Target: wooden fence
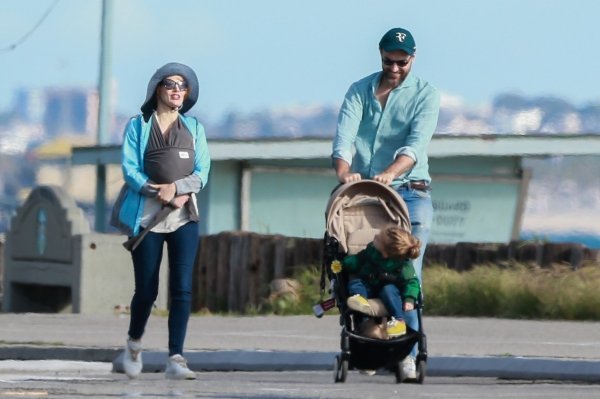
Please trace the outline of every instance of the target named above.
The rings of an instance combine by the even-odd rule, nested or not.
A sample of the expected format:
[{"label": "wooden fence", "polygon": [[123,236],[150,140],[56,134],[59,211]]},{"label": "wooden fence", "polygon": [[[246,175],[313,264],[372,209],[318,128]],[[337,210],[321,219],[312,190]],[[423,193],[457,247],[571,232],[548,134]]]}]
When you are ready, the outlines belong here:
[{"label": "wooden fence", "polygon": [[[320,266],[323,253],[323,239],[314,239],[287,237],[279,235],[262,235],[254,233],[235,231],[202,237],[196,262],[192,305],[194,312],[199,310],[245,312],[248,306],[259,305],[261,301],[269,296],[269,283],[275,279],[292,277],[297,269],[311,265]],[[557,243],[512,242],[507,244],[463,243],[452,245],[429,244],[425,255],[424,268],[431,264],[445,264],[449,267],[458,270],[467,270],[477,264],[491,264],[509,265],[514,262],[532,264],[544,267],[557,263],[567,264],[576,269],[588,261],[598,262],[600,251],[588,249],[580,244]]]},{"label": "wooden fence", "polygon": [[[308,266],[320,266],[323,254],[323,240],[241,232],[226,232],[202,237],[194,271],[192,308],[195,312],[205,308],[211,311],[228,311],[244,313],[248,306],[256,306],[269,296],[269,285],[273,279],[292,277],[298,269]],[[478,264],[496,264],[509,266],[514,263],[522,263],[546,267],[555,264],[564,264],[576,269],[587,263],[600,263],[600,251],[587,248],[581,244],[569,243],[552,243],[520,242],[516,241],[505,244],[475,243],[460,243],[452,245],[430,244],[425,254],[424,267],[433,264],[445,264],[450,268],[462,271],[467,270]],[[2,269],[4,240],[0,238],[0,300],[2,292]]]},{"label": "wooden fence", "polygon": [[322,240],[287,237],[279,235],[260,235],[255,233],[235,232],[226,232],[202,237],[196,263],[192,304],[194,310],[203,309],[225,311],[244,312],[248,305],[257,305],[269,295],[269,284],[273,279],[288,278],[294,275],[297,268],[312,265],[319,265],[322,253]]},{"label": "wooden fence", "polygon": [[453,269],[461,271],[467,270],[478,264],[486,264],[507,265],[518,263],[547,267],[556,264],[568,265],[574,269],[581,267],[586,262],[598,262],[600,251],[591,249],[577,243],[551,243],[519,241],[514,241],[507,244],[485,243],[470,243],[466,242],[450,245],[432,244],[428,245],[424,260],[425,266],[429,264],[444,264]]}]

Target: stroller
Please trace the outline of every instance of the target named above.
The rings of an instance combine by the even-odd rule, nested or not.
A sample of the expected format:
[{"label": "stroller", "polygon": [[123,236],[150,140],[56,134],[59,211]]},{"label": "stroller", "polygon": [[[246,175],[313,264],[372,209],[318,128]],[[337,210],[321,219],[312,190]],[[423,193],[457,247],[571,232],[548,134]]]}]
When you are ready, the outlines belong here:
[{"label": "stroller", "polygon": [[[422,315],[423,298],[420,293],[415,306],[419,327],[419,332],[407,327],[407,334],[396,338],[386,339],[371,338],[362,334],[360,329],[361,323],[367,316],[348,308],[346,302],[348,297],[347,286],[349,276],[342,270],[336,274],[332,269],[332,263],[337,260],[341,261],[347,254],[354,254],[365,248],[383,226],[393,224],[410,231],[411,227],[406,205],[398,193],[390,187],[372,180],[361,181],[340,185],[333,192],[327,205],[326,214],[326,232],[324,238],[324,252],[320,285],[322,296],[325,290],[327,276],[330,282],[329,289],[340,311],[341,339],[341,352],[335,357],[334,368],[334,382],[345,382],[348,370],[367,370],[388,369],[395,374],[397,383],[405,382],[401,373],[401,361],[410,354],[412,347],[417,344],[416,368],[417,382],[422,384],[425,378],[427,357],[426,336],[423,330]],[[372,321],[381,322],[387,314],[385,307],[379,299],[368,299],[374,312]]]}]

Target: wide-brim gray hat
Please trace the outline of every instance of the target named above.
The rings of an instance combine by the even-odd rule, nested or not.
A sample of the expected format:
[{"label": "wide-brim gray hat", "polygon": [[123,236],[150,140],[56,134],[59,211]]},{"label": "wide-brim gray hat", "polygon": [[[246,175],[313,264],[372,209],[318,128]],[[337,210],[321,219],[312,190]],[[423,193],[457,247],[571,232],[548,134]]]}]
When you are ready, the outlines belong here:
[{"label": "wide-brim gray hat", "polygon": [[166,77],[176,75],[182,76],[185,80],[188,86],[188,90],[181,108],[179,112],[183,114],[193,107],[197,101],[199,92],[199,86],[197,77],[194,71],[189,67],[183,64],[172,62],[174,63],[168,63],[156,70],[148,83],[146,99],[141,107],[141,110],[144,116],[148,116],[155,110],[157,105],[156,100],[156,91],[157,87]]}]

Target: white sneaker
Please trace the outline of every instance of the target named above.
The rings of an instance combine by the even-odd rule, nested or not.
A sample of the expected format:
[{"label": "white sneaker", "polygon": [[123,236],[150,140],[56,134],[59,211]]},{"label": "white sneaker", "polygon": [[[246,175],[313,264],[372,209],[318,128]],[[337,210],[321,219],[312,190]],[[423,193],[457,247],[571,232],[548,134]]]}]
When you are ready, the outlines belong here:
[{"label": "white sneaker", "polygon": [[178,354],[172,356],[168,359],[166,368],[165,372],[165,376],[167,379],[184,380],[191,380],[196,379],[196,374],[188,368],[186,361],[184,357]]},{"label": "white sneaker", "polygon": [[409,355],[401,362],[401,380],[416,380],[417,376],[416,375],[416,365],[414,357]]},{"label": "white sneaker", "polygon": [[359,373],[363,375],[372,376],[376,374],[376,370],[366,369],[363,369],[359,370]]},{"label": "white sneaker", "polygon": [[128,338],[125,346],[123,358],[123,367],[125,372],[128,377],[133,378],[137,377],[141,372],[143,367],[142,358],[142,345],[140,340],[133,340],[130,338]]}]

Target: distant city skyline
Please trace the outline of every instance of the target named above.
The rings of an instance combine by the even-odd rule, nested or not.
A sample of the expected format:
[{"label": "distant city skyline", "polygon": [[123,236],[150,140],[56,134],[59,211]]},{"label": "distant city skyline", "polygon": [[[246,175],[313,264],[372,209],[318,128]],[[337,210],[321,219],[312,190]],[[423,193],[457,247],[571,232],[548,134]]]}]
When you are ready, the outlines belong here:
[{"label": "distant city skyline", "polygon": [[[381,68],[376,44],[382,34],[391,27],[402,26],[412,31],[417,41],[417,57],[412,71],[439,88],[447,98],[473,107],[490,103],[496,94],[512,92],[531,97],[548,96],[562,98],[578,106],[600,102],[595,78],[600,66],[600,56],[591,47],[600,37],[595,28],[600,2],[556,0],[492,0],[484,2],[472,0],[426,0],[413,3],[385,0],[373,4],[358,0],[283,2],[275,0],[257,0],[252,2],[175,0],[166,4],[159,0],[113,0],[112,37],[112,77],[117,91],[115,108],[118,112],[129,115],[139,112],[149,78],[157,67],[169,61],[183,62],[195,68],[200,81],[200,98],[194,111],[211,119],[223,118],[229,111],[250,112],[276,108],[307,107],[315,104],[335,106],[340,104],[349,84]],[[56,0],[2,1],[3,22],[0,26],[0,62],[4,73],[0,83],[0,110],[7,110],[12,104],[14,92],[19,88],[71,87],[76,86],[93,87],[97,86],[101,11],[102,1],[59,0],[43,23],[21,42],[21,38],[34,27]]]},{"label": "distant city skyline", "polygon": [[[495,97],[490,105],[479,109],[466,107],[451,99],[442,100],[436,133],[473,135],[494,134],[600,134],[600,104],[578,107],[562,99],[547,97],[526,97],[515,94],[503,94]],[[98,110],[98,90],[81,87],[51,87],[43,89],[21,89],[17,91],[13,111],[0,119],[0,151],[25,151],[24,143],[41,138],[48,140],[62,136],[79,136],[96,137]],[[329,137],[335,132],[338,108],[334,106],[323,105],[282,109],[267,109],[252,113],[230,112],[221,121],[212,121],[200,116],[200,120],[207,128],[207,136],[211,138],[308,137]],[[108,135],[108,142],[121,142],[123,125],[130,116],[118,112],[112,114]],[[23,144],[15,146],[17,136]],[[197,115],[192,109],[190,115]]]}]

